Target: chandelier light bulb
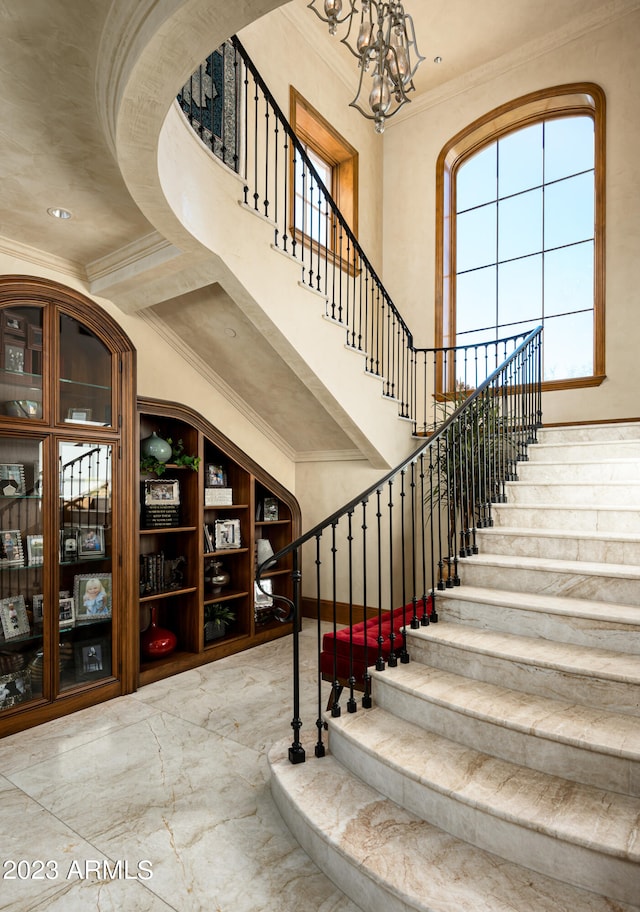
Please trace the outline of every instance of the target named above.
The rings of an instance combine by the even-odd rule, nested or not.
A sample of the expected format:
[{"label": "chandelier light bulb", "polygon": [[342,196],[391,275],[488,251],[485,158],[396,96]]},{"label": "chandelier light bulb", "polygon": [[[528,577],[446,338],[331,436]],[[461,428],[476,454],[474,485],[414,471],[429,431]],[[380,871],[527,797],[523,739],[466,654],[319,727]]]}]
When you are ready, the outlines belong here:
[{"label": "chandelier light bulb", "polygon": [[410,77],[411,68],[407,51],[401,40],[394,36],[387,52],[386,57],[386,61],[389,73],[393,82],[397,85],[400,83],[406,84]]},{"label": "chandelier light bulb", "polygon": [[391,102],[391,94],[392,88],[391,81],[383,74],[378,71],[374,76],[372,88],[369,97],[369,105],[375,116],[385,115],[389,109]]},{"label": "chandelier light bulb", "polygon": [[342,0],[324,0],[324,10],[329,26],[329,32],[331,35],[335,35],[337,31],[337,21],[342,9]]},{"label": "chandelier light bulb", "polygon": [[356,46],[359,54],[361,55],[369,50],[371,46],[373,34],[373,25],[371,21],[364,18],[361,23],[357,39]]}]

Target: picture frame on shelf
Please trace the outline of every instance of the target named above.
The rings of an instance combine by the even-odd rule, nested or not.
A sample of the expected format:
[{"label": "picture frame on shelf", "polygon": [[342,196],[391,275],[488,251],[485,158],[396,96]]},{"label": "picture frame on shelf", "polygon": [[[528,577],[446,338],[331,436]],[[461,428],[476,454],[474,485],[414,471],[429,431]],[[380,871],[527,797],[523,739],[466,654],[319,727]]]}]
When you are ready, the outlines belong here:
[{"label": "picture frame on shelf", "polygon": [[29,635],[30,631],[30,625],[28,616],[26,610],[25,600],[23,594],[0,599],[0,617],[3,633],[6,640],[21,636]]},{"label": "picture frame on shelf", "polygon": [[255,581],[254,586],[254,604],[255,608],[262,608],[273,607],[274,602],[272,593],[273,591],[272,584],[272,580],[268,579],[264,579],[259,582]]},{"label": "picture frame on shelf", "polygon": [[74,662],[76,683],[80,683],[103,678],[111,675],[111,644],[109,639],[105,637],[97,637],[74,643]]},{"label": "picture frame on shelf", "polygon": [[78,574],[74,578],[75,619],[78,624],[91,623],[98,621],[110,619],[112,615],[112,573],[100,573],[98,574]]},{"label": "picture frame on shelf", "polygon": [[168,506],[180,504],[180,498],[179,481],[176,479],[146,479],[144,483],[144,501],[146,506]]},{"label": "picture frame on shelf", "polygon": [[44,563],[43,540],[43,534],[31,534],[27,536],[27,561],[30,566],[42,565]]},{"label": "picture frame on shelf", "polygon": [[239,519],[228,519],[226,520],[215,520],[214,525],[214,551],[223,550],[237,549],[241,547],[241,531]]},{"label": "picture frame on shelf", "polygon": [[205,469],[205,487],[209,488],[222,487],[226,487],[227,483],[227,475],[222,466],[215,463],[207,463]]},{"label": "picture frame on shelf", "polygon": [[[43,623],[43,593],[35,594],[31,597],[31,607],[34,625],[38,625]],[[59,597],[60,601],[70,598],[71,594],[69,590],[63,590],[59,592]],[[75,606],[74,608],[74,620],[75,618]]]},{"label": "picture frame on shelf", "polygon": [[263,506],[262,517],[264,522],[273,521],[277,521],[279,517],[279,508],[278,499],[274,497],[265,497],[263,500]]},{"label": "picture frame on shelf", "polygon": [[6,340],[4,348],[4,366],[5,370],[16,373],[25,373],[25,344],[20,342],[15,341],[7,342]]},{"label": "picture frame on shelf", "polygon": [[75,622],[75,602],[73,597],[65,597],[59,599],[59,629],[61,630],[74,627]]},{"label": "picture frame on shelf", "polygon": [[0,534],[0,566],[17,565],[22,565],[24,561],[24,557],[20,530],[6,530]]},{"label": "picture frame on shelf", "polygon": [[91,421],[93,412],[91,408],[72,407],[68,409],[67,416],[67,421],[87,422]]},{"label": "picture frame on shelf", "polygon": [[25,668],[21,670],[2,675],[0,677],[0,711],[4,710],[21,703],[30,700],[32,696],[31,679],[29,670]]},{"label": "picture frame on shelf", "polygon": [[226,487],[206,487],[204,490],[204,503],[205,507],[220,506],[233,506],[233,492],[232,488]]},{"label": "picture frame on shelf", "polygon": [[101,524],[94,526],[81,526],[77,531],[77,535],[78,547],[77,551],[79,559],[84,560],[106,555],[105,554],[105,545],[104,528]]},{"label": "picture frame on shelf", "polygon": [[0,495],[5,496],[20,496],[25,495],[26,491],[24,467],[22,464],[0,464]]},{"label": "picture frame on shelf", "polygon": [[60,563],[76,562],[78,558],[78,528],[67,528],[60,531]]},{"label": "picture frame on shelf", "polygon": [[212,552],[214,549],[214,544],[212,534],[206,522],[203,529],[204,533],[204,548],[205,552]]},{"label": "picture frame on shelf", "polygon": [[12,312],[4,311],[2,314],[2,328],[5,333],[15,336],[24,338],[26,331],[26,322],[24,318]]}]

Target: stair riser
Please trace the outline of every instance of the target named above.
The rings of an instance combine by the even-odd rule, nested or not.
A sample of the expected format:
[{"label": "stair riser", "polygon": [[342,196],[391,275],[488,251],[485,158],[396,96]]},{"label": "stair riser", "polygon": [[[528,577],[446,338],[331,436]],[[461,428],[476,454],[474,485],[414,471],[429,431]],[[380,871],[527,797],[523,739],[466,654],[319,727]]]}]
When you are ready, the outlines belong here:
[{"label": "stair riser", "polygon": [[560,444],[568,442],[583,442],[600,441],[614,443],[619,440],[640,440],[640,423],[636,422],[615,424],[600,424],[540,429],[537,434],[538,442],[545,444]]},{"label": "stair riser", "polygon": [[374,788],[401,806],[438,827],[480,848],[544,874],[586,889],[596,891],[623,902],[635,901],[638,895],[630,888],[637,874],[637,867],[624,859],[602,855],[585,847],[564,841],[551,832],[542,832],[527,825],[527,820],[497,818],[488,808],[472,807],[450,794],[442,794],[432,783],[408,777],[402,771],[384,762],[382,755],[371,753],[350,738],[344,738],[340,728],[331,728],[330,750],[337,760]]},{"label": "stair riser", "polygon": [[549,482],[558,482],[596,484],[605,484],[609,482],[637,482],[640,478],[640,460],[629,460],[616,462],[574,463],[564,460],[562,464],[553,463],[533,462],[519,464],[517,472],[519,482],[527,484],[543,484]]},{"label": "stair riser", "polygon": [[374,704],[411,723],[484,753],[546,773],[603,789],[640,797],[640,761],[600,752],[541,736],[534,729],[527,731],[512,727],[508,718],[499,718],[500,708],[496,707],[496,716],[492,719],[473,716],[452,707],[432,702],[428,692],[409,692],[394,685],[392,675],[373,673],[373,696]]},{"label": "stair riser", "polygon": [[367,875],[362,865],[352,863],[341,847],[339,839],[334,838],[328,827],[321,831],[299,810],[299,806],[292,800],[289,784],[277,774],[288,770],[272,766],[271,791],[275,803],[286,825],[299,844],[340,890],[358,904],[360,908],[379,912],[436,912],[426,901],[421,904],[406,902],[385,886],[392,887],[393,879],[385,881],[383,877],[377,880]]},{"label": "stair riser", "polygon": [[586,508],[567,511],[556,507],[537,507],[529,505],[497,505],[492,506],[492,514],[494,527],[506,528],[511,527],[535,529],[552,529],[564,531],[619,533],[629,533],[640,534],[640,510]]},{"label": "stair riser", "polygon": [[508,503],[517,504],[561,504],[569,507],[589,505],[600,506],[632,506],[637,505],[640,510],[640,485],[636,483],[603,484],[528,484],[521,482],[506,482],[505,491]]},{"label": "stair riser", "polygon": [[563,462],[597,462],[601,460],[605,460],[625,458],[636,459],[640,458],[640,440],[611,443],[607,442],[580,443],[561,445],[538,445],[532,446],[527,450],[530,463]]},{"label": "stair riser", "polygon": [[523,535],[518,532],[509,533],[506,529],[503,534],[495,527],[491,530],[477,530],[476,539],[480,553],[579,561],[584,562],[624,564],[640,566],[640,541],[609,540],[595,537],[587,538],[578,538],[574,536],[561,536],[545,535],[543,529],[537,536]]},{"label": "stair riser", "polygon": [[441,620],[489,630],[494,630],[522,636],[536,637],[571,644],[640,655],[640,623],[635,626],[608,621],[604,618],[596,620],[527,610],[515,607],[490,605],[448,597],[448,593],[440,600],[438,609]]},{"label": "stair riser", "polygon": [[493,566],[474,562],[473,557],[459,561],[459,574],[463,585],[483,587],[520,592],[525,592],[608,602],[623,605],[640,605],[640,582],[636,577],[630,578],[606,577],[595,574],[582,574],[577,572],[548,570],[543,567],[537,568],[524,568]]},{"label": "stair riser", "polygon": [[640,685],[636,683],[598,678],[585,673],[581,674],[558,667],[549,667],[482,653],[432,640],[414,638],[409,634],[409,652],[413,660],[474,679],[546,697],[557,698],[640,717]]}]

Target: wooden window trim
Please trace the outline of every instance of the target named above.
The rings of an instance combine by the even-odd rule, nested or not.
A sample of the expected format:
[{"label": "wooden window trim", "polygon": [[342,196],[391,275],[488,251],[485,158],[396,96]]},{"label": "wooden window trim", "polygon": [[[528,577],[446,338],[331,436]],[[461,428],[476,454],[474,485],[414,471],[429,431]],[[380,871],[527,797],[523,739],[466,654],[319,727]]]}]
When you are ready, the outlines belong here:
[{"label": "wooden window trim", "polygon": [[[332,186],[327,188],[330,192],[353,234],[357,239],[358,233],[358,187],[359,155],[357,150],[340,135],[337,131],[294,87],[290,85],[290,121],[292,129],[302,143],[308,146],[332,167]],[[306,236],[298,228],[294,229],[294,193],[290,194],[289,217],[292,235],[297,241],[311,244],[315,254],[319,249],[324,250],[324,246]],[[353,272],[355,266],[343,257],[339,257],[330,242],[327,249],[327,256],[330,260],[335,253],[336,263],[340,263],[346,271]],[[290,172],[290,186],[294,187],[294,149],[291,147],[289,166]],[[334,231],[329,229],[329,238],[333,239]]]},{"label": "wooden window trim", "polygon": [[594,373],[587,377],[543,382],[543,390],[573,389],[600,385],[606,377],[605,366],[605,122],[606,102],[603,90],[595,83],[573,83],[537,91],[510,101],[477,119],[453,137],[443,148],[438,158],[436,168],[436,277],[435,300],[435,347],[455,345],[455,276],[456,272],[455,197],[456,172],[467,158],[484,146],[517,129],[545,120],[579,114],[592,116],[594,121],[594,186],[595,200],[594,267]]}]

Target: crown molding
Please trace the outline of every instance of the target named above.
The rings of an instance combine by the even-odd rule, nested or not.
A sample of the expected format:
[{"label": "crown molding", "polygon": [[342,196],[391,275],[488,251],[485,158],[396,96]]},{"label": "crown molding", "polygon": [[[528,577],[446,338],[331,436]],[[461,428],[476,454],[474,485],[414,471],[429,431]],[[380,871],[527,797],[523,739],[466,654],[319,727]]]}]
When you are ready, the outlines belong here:
[{"label": "crown molding", "polygon": [[0,236],[0,253],[29,263],[39,268],[65,274],[85,284],[87,283],[87,276],[85,268],[79,263],[63,258],[4,236]]},{"label": "crown molding", "polygon": [[158,265],[181,255],[181,251],[159,233],[154,231],[110,253],[87,264],[85,269],[93,292],[97,293],[121,280],[129,277],[137,268],[143,264],[146,271],[150,265]]},{"label": "crown molding", "polygon": [[361,451],[354,449],[348,450],[344,450],[323,450],[298,452],[295,459],[296,463],[329,462],[343,462],[358,461],[366,463],[369,468],[370,463]]}]

